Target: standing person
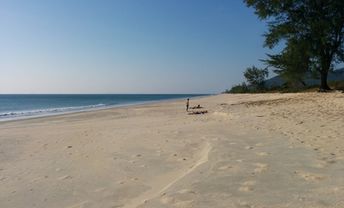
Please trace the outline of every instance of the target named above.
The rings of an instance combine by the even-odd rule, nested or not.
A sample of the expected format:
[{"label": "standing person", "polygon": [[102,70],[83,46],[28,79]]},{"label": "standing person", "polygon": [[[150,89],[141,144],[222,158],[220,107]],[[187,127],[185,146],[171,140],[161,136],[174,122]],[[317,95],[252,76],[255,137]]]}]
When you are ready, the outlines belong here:
[{"label": "standing person", "polygon": [[186,106],[186,110],[188,113],[189,107],[189,98],[187,98]]}]

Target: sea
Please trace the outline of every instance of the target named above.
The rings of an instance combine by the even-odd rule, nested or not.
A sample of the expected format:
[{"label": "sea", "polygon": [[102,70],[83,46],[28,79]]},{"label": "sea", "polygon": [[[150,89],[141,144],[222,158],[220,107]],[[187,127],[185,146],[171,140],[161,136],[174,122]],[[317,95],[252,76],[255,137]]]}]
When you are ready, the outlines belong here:
[{"label": "sea", "polygon": [[37,117],[84,111],[131,105],[149,103],[166,100],[183,99],[207,95],[205,94],[24,94],[2,94],[0,97],[0,121],[13,120],[32,117]]}]

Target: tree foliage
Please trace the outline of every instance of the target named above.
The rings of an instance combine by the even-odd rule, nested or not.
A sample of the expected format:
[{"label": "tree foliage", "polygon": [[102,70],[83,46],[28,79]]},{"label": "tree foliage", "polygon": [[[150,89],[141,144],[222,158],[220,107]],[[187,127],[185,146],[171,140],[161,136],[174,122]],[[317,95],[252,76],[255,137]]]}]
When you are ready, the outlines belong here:
[{"label": "tree foliage", "polygon": [[234,85],[231,89],[226,91],[225,93],[246,93],[250,92],[248,87],[244,81],[242,84]]},{"label": "tree foliage", "polygon": [[296,86],[301,85],[305,86],[304,78],[307,74],[307,72],[311,72],[310,65],[310,61],[309,46],[307,42],[308,41],[290,40],[287,45],[282,51],[282,52],[276,55],[272,55],[268,54],[268,59],[263,61],[270,67],[272,67],[274,72],[282,77],[289,85]]},{"label": "tree foliage", "polygon": [[[321,77],[321,89],[326,90],[330,89],[327,83],[327,76],[334,63],[340,62],[344,62],[344,1],[342,0],[244,0],[248,7],[254,7],[256,13],[260,19],[268,21],[268,30],[265,35],[265,46],[270,48],[274,47],[283,40],[286,42],[286,48],[278,56],[270,56],[272,62],[279,62],[282,67],[290,69],[294,63],[285,64],[285,60],[294,62],[291,57],[297,55],[291,55],[306,48],[308,58],[307,69],[314,69],[318,71]],[[294,43],[301,43],[308,46],[305,48],[301,48],[304,47]],[[298,67],[292,70],[307,70],[300,67]],[[299,59],[307,58],[305,56]]]},{"label": "tree foliage", "polygon": [[260,69],[254,66],[250,67],[249,67],[245,70],[244,75],[245,78],[250,85],[258,89],[263,88],[263,87],[265,80],[268,76],[268,70],[266,69]]}]

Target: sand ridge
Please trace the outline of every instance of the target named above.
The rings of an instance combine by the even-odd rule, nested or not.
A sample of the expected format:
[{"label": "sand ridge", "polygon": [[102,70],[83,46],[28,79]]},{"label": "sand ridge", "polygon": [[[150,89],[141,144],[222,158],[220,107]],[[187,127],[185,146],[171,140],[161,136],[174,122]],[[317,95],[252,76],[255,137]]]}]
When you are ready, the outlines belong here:
[{"label": "sand ridge", "polygon": [[153,186],[152,189],[142,194],[138,197],[132,200],[124,205],[123,208],[134,208],[146,203],[151,199],[158,196],[159,195],[165,195],[165,191],[175,184],[184,177],[193,171],[202,164],[207,162],[209,153],[211,151],[211,147],[209,143],[206,143],[201,151],[200,150],[199,157],[200,157],[198,161],[189,168],[186,170],[178,170],[178,173],[171,173],[167,175],[169,176],[159,177],[159,179],[153,179],[156,181],[156,185]]}]

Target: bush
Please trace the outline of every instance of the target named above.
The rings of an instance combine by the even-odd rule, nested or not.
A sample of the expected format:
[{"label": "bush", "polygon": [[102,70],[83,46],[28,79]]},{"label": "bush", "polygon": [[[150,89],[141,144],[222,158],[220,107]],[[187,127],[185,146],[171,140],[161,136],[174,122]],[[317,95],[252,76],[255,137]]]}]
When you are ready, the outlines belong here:
[{"label": "bush", "polygon": [[243,84],[234,85],[230,90],[226,90],[225,94],[226,93],[249,93],[250,90],[249,89],[245,82],[241,83]]},{"label": "bush", "polygon": [[260,90],[264,90],[264,84],[265,80],[268,76],[268,71],[265,67],[265,69],[260,69],[254,66],[250,67],[248,67],[244,72],[244,76],[251,87],[252,87],[259,91]]}]

